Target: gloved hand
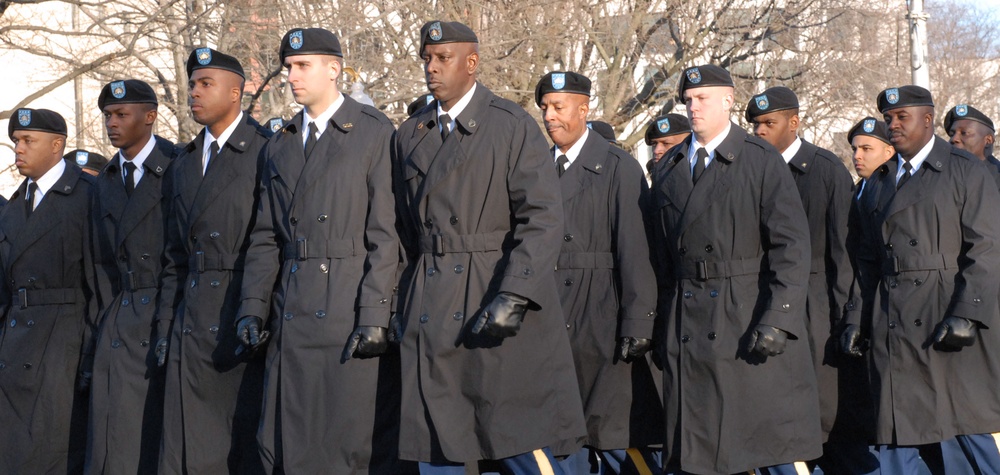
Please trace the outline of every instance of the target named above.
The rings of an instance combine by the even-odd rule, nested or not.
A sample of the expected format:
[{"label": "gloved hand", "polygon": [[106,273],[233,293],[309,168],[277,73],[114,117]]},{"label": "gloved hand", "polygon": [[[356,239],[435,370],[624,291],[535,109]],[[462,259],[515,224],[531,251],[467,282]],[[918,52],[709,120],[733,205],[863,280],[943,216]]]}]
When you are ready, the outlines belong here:
[{"label": "gloved hand", "polygon": [[387,333],[387,328],[376,326],[358,326],[352,333],[342,356],[343,361],[349,360],[353,356],[361,358],[368,358],[378,356],[384,353],[387,349],[388,345]]},{"label": "gloved hand", "polygon": [[164,367],[168,353],[169,339],[165,337],[160,337],[156,342],[153,349],[157,364],[158,367]]},{"label": "gloved hand", "polygon": [[400,344],[403,336],[403,332],[401,323],[396,313],[392,312],[390,315],[388,326],[388,342],[392,344]]},{"label": "gloved hand", "polygon": [[619,345],[619,356],[621,360],[629,362],[641,357],[652,348],[652,339],[629,337],[625,336],[620,338]]},{"label": "gloved hand", "polygon": [[787,332],[772,326],[764,324],[757,324],[750,335],[750,340],[747,346],[747,351],[752,353],[754,352],[763,356],[775,356],[783,353],[787,339]]},{"label": "gloved hand", "polygon": [[978,328],[975,322],[961,317],[951,316],[946,318],[936,326],[933,340],[935,344],[939,344],[949,349],[959,349],[973,345],[977,338]]},{"label": "gloved hand", "polygon": [[261,318],[256,316],[244,316],[237,322],[236,333],[238,338],[242,344],[242,347],[238,348],[236,354],[241,354],[244,348],[246,349],[253,350],[260,346],[264,341],[266,337],[262,335],[260,328],[262,324]]},{"label": "gloved hand", "polygon": [[478,334],[484,330],[489,334],[498,338],[514,337],[518,332],[529,302],[526,298],[507,292],[500,292],[491,303],[486,306],[471,330],[473,334]]},{"label": "gloved hand", "polygon": [[840,336],[840,349],[842,353],[854,357],[859,357],[863,356],[864,351],[862,347],[862,343],[863,339],[861,330],[859,326],[854,324],[847,324]]}]

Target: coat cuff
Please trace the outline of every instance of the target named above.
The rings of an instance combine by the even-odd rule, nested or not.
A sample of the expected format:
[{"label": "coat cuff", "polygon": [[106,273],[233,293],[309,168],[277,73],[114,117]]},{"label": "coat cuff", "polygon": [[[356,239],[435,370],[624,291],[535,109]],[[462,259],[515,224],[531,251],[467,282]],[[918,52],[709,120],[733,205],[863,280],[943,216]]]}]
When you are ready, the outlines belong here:
[{"label": "coat cuff", "polygon": [[787,333],[789,339],[797,339],[805,333],[802,315],[803,309],[797,309],[791,303],[772,303],[771,307],[766,310],[758,323],[768,325],[779,329]]},{"label": "coat cuff", "polygon": [[361,307],[359,310],[357,326],[369,326],[387,328],[390,314],[390,310],[388,305],[377,307]]},{"label": "coat cuff", "polygon": [[652,339],[655,320],[655,312],[650,311],[647,315],[643,316],[628,317],[622,318],[620,332],[620,337],[628,337]]},{"label": "coat cuff", "polygon": [[978,327],[982,329],[989,329],[988,325],[981,317],[987,306],[989,299],[981,297],[973,297],[975,298],[962,300],[955,302],[951,315],[964,318],[976,322]]},{"label": "coat cuff", "polygon": [[255,316],[265,320],[269,310],[267,309],[268,303],[263,300],[255,298],[245,298],[241,303],[239,310],[236,315],[236,321],[245,316]]}]

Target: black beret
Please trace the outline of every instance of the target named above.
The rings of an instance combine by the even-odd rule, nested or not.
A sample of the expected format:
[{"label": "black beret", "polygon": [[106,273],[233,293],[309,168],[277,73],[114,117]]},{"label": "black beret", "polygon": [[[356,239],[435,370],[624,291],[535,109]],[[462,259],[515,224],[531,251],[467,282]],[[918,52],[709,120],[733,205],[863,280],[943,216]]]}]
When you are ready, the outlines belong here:
[{"label": "black beret", "polygon": [[101,111],[106,105],[113,104],[143,103],[158,104],[157,96],[151,86],[144,81],[132,79],[110,82],[103,87],[98,99],[98,106]]},{"label": "black beret", "polygon": [[59,114],[53,111],[45,109],[38,109],[22,108],[17,110],[15,117],[11,117],[8,122],[8,136],[13,140],[13,133],[18,130],[38,131],[67,136],[67,125],[63,117]]},{"label": "black beret", "polygon": [[211,68],[224,70],[232,72],[244,78],[245,74],[242,66],[236,58],[209,48],[204,47],[193,50],[190,54],[186,64],[186,69],[189,79],[195,70],[207,68]]},{"label": "black beret", "polygon": [[686,133],[690,133],[691,129],[689,119],[683,115],[673,113],[655,118],[647,127],[645,134],[645,143],[648,145],[653,145],[653,140],[664,137]]},{"label": "black beret", "polygon": [[425,46],[429,44],[466,43],[478,43],[478,39],[475,33],[467,26],[459,22],[444,22],[435,20],[426,23],[421,27],[420,34],[420,47],[419,52],[422,56]]},{"label": "black beret", "polygon": [[319,28],[296,28],[288,31],[282,39],[279,53],[282,63],[286,57],[296,55],[330,55],[343,58],[340,42],[335,34],[325,29]]},{"label": "black beret", "polygon": [[873,137],[891,145],[889,132],[886,123],[879,120],[873,117],[866,117],[853,126],[848,133],[847,140],[851,145],[855,136],[862,135]]},{"label": "black beret", "polygon": [[969,105],[965,104],[960,104],[949,110],[944,119],[944,127],[946,132],[950,133],[951,127],[956,120],[972,120],[986,125],[991,131],[995,132],[994,124],[992,120],[980,111]]},{"label": "black beret", "polygon": [[574,72],[553,71],[543,76],[536,86],[535,91],[535,99],[536,105],[541,105],[541,99],[545,94],[555,92],[579,94],[589,96],[591,88],[591,80],[585,76]]},{"label": "black beret", "polygon": [[731,76],[727,70],[715,65],[709,64],[688,68],[682,74],[678,88],[678,96],[683,100],[683,95],[686,89],[690,89],[704,87],[712,87],[725,86],[734,87],[734,83]]},{"label": "black beret", "polygon": [[751,98],[745,112],[745,117],[748,122],[752,122],[754,118],[777,111],[799,109],[799,103],[796,94],[789,88],[782,86],[777,86],[765,90],[764,92]]},{"label": "black beret", "polygon": [[420,110],[427,105],[431,104],[434,100],[434,96],[431,94],[427,94],[419,97],[408,105],[407,110],[408,116],[411,116],[415,113]]},{"label": "black beret", "polygon": [[618,143],[613,127],[608,123],[601,121],[589,121],[587,124],[588,128],[597,133],[609,142],[612,143]]},{"label": "black beret", "polygon": [[270,119],[266,123],[266,128],[273,133],[275,133],[281,129],[285,125],[285,121],[280,117],[275,117]]},{"label": "black beret", "polygon": [[877,97],[877,106],[879,111],[883,113],[890,110],[898,108],[916,106],[934,106],[931,93],[926,89],[922,87],[914,85],[906,85],[895,88],[889,88],[881,92]]},{"label": "black beret", "polygon": [[109,161],[107,158],[100,154],[80,149],[76,149],[67,153],[63,157],[64,159],[76,164],[81,167],[95,171],[99,173]]}]

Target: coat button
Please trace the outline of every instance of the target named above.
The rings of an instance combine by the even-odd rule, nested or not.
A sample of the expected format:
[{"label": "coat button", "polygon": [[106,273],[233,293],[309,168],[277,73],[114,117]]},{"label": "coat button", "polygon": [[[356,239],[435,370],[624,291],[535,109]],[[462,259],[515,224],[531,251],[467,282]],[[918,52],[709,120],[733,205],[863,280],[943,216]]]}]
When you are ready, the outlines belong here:
[{"label": "coat button", "polygon": [[573,240],[573,235],[571,234],[565,234],[563,238],[565,242],[569,242]]},{"label": "coat button", "polygon": [[897,281],[893,280],[889,282],[889,287],[893,289],[897,288],[898,284]]},{"label": "coat button", "polygon": [[287,321],[292,319],[293,318],[293,314],[291,312],[287,312],[283,314],[283,319]]},{"label": "coat button", "polygon": [[922,285],[923,281],[920,279],[915,279],[913,282],[914,285],[917,286],[918,286]]},{"label": "coat button", "polygon": [[785,303],[787,304],[781,304],[782,309],[784,309],[786,310],[790,308],[790,304]]},{"label": "coat button", "polygon": [[888,327],[891,329],[892,329],[896,328],[897,324],[896,322],[892,321],[888,323]]},{"label": "coat button", "polygon": [[979,298],[973,298],[973,302],[978,304],[979,303],[981,302],[981,299]]},{"label": "coat button", "polygon": [[912,246],[916,246],[918,243],[919,242],[915,239],[911,239],[909,242],[909,245]]},{"label": "coat button", "polygon": [[26,322],[26,326],[29,328],[33,327],[35,323],[34,322],[33,320],[30,320]]},{"label": "coat button", "polygon": [[145,296],[140,299],[141,304],[145,305],[149,303],[150,302],[150,298],[147,296]]},{"label": "coat button", "polygon": [[685,255],[687,251],[686,247],[681,247],[678,251],[679,254],[681,255]]},{"label": "coat button", "polygon": [[12,328],[16,327],[16,319],[12,319],[10,322],[10,327]]},{"label": "coat button", "polygon": [[566,324],[566,329],[570,329],[571,327],[571,325],[570,324]]},{"label": "coat button", "polygon": [[437,269],[433,267],[431,267],[426,271],[428,276],[433,276],[437,273]]},{"label": "coat button", "polygon": [[854,310],[855,308],[855,302],[851,301],[850,303],[849,301],[846,305],[847,310]]},{"label": "coat button", "polygon": [[192,333],[192,329],[189,325],[188,327],[185,327],[182,332],[185,335],[189,335]]},{"label": "coat button", "polygon": [[685,299],[686,298],[690,298],[693,297],[693,293],[690,291],[685,291],[683,295]]},{"label": "coat button", "polygon": [[314,313],[317,318],[323,318],[326,316],[326,312],[322,310],[320,310]]},{"label": "coat button", "polygon": [[294,262],[290,270],[290,273],[296,273],[298,269],[298,265],[295,263]]},{"label": "coat button", "polygon": [[328,215],[324,214],[322,214],[317,217],[317,221],[320,222],[324,222],[328,219]]},{"label": "coat button", "polygon": [[530,276],[532,273],[531,269],[529,268],[524,268],[522,272],[524,276]]},{"label": "coat button", "polygon": [[456,320],[461,320],[464,318],[464,314],[461,312],[455,312],[453,316],[453,319]]},{"label": "coat button", "polygon": [[149,341],[145,339],[144,339],[140,341],[140,346],[143,347],[148,347]]},{"label": "coat button", "polygon": [[684,343],[686,343],[690,341],[690,337],[687,335],[683,335],[681,338],[681,342]]},{"label": "coat button", "polygon": [[450,224],[455,225],[457,225],[459,221],[459,219],[455,216],[451,216],[449,220]]},{"label": "coat button", "polygon": [[214,281],[211,281],[210,285],[212,288],[216,288],[220,286],[221,285],[220,281],[216,280],[212,280]]},{"label": "coat button", "polygon": [[708,339],[711,340],[715,340],[717,336],[718,335],[714,332],[709,332],[708,335]]},{"label": "coat button", "polygon": [[27,370],[32,368],[32,364],[30,363],[24,363],[23,366],[23,368]]},{"label": "coat button", "polygon": [[146,253],[143,253],[140,258],[143,260],[148,260],[150,257],[150,255]]},{"label": "coat button", "polygon": [[209,237],[214,240],[218,239],[220,237],[220,233],[218,232],[211,232]]},{"label": "coat button", "polygon": [[920,326],[922,325],[922,320],[920,319],[915,319],[914,321],[914,325],[919,327]]},{"label": "coat button", "polygon": [[465,267],[459,264],[454,267],[454,272],[457,274],[459,274],[463,272]]},{"label": "coat button", "polygon": [[713,290],[711,291],[710,292],[710,297],[715,298],[718,296],[718,292],[717,290]]},{"label": "coat button", "polygon": [[710,244],[705,246],[705,252],[710,253],[714,250],[714,247]]},{"label": "coat button", "polygon": [[329,265],[325,263],[321,263],[319,267],[320,271],[325,274],[329,272]]},{"label": "coat button", "polygon": [[119,348],[121,345],[121,341],[116,339],[112,341],[111,347],[114,348]]},{"label": "coat button", "polygon": [[888,243],[885,245],[886,249],[890,250],[894,248],[893,247],[892,243]]},{"label": "coat button", "polygon": [[379,303],[383,304],[388,303],[388,299],[387,298],[383,298],[379,300]]},{"label": "coat button", "polygon": [[211,333],[215,334],[218,333],[219,327],[216,325],[212,325],[209,329]]},{"label": "coat button", "polygon": [[4,362],[0,362],[0,370],[2,370],[6,368],[6,364]]},{"label": "coat button", "polygon": [[124,307],[128,306],[130,302],[129,303],[129,298],[128,300],[127,298],[122,300],[121,305]]},{"label": "coat button", "polygon": [[424,223],[426,227],[427,227],[429,228],[433,226],[433,222],[434,222],[432,218],[427,218]]},{"label": "coat button", "polygon": [[564,281],[564,285],[567,286],[572,286],[574,282],[573,279],[569,278],[566,278]]},{"label": "coat button", "polygon": [[296,225],[298,221],[296,217],[291,217],[290,219],[290,223],[293,225]]},{"label": "coat button", "polygon": [[429,316],[426,314],[422,314],[419,319],[421,323],[425,323],[429,320]]},{"label": "coat button", "polygon": [[194,279],[192,279],[190,284],[190,288],[195,288],[196,286],[196,280]]}]

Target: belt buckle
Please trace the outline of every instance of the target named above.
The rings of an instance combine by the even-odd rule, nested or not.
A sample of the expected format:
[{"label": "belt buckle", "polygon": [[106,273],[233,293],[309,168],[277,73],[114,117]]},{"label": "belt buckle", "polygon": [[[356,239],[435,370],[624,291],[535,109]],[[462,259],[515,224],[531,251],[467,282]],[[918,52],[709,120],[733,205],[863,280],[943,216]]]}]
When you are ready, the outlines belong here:
[{"label": "belt buckle", "polygon": [[27,293],[25,288],[19,288],[18,291],[18,298],[20,302],[20,308],[23,309],[28,308]]}]

